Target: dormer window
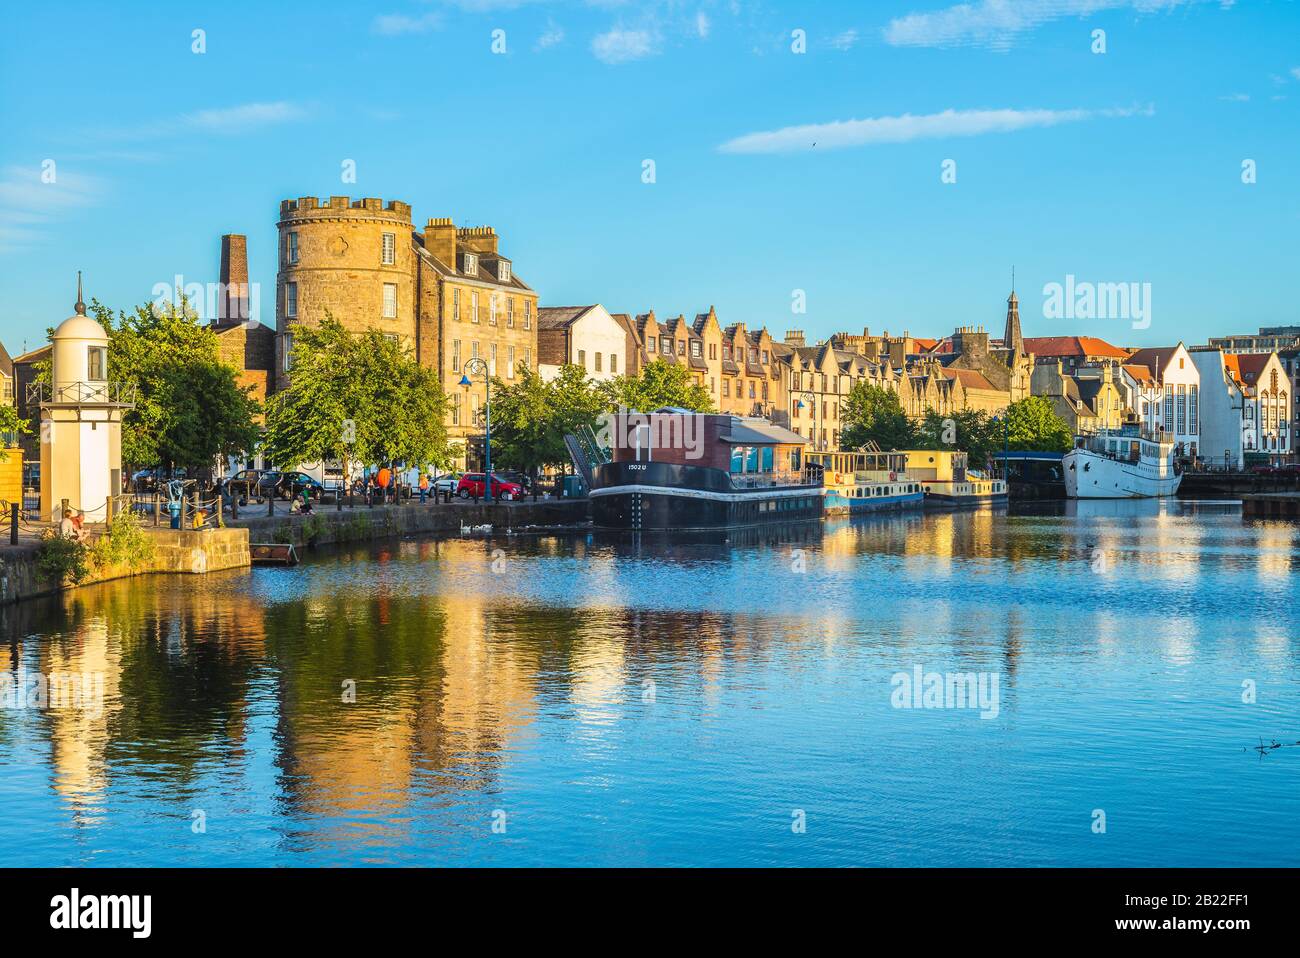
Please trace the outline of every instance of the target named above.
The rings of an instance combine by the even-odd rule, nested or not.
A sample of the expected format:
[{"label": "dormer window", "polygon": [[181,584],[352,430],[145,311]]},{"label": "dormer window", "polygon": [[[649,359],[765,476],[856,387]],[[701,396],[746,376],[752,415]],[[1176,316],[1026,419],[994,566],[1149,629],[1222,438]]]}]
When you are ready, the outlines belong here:
[{"label": "dormer window", "polygon": [[509,262],[503,260],[498,262],[498,280],[502,283],[509,283],[511,280],[511,267]]},{"label": "dormer window", "polygon": [[477,257],[475,254],[465,253],[463,261],[463,273],[470,275],[477,275]]}]

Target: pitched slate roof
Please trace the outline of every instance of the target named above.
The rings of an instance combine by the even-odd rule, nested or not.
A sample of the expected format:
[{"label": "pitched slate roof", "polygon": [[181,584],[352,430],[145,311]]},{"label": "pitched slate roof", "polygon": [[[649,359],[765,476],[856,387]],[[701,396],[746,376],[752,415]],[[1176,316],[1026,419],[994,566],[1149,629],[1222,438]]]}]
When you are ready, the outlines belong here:
[{"label": "pitched slate roof", "polygon": [[584,306],[538,307],[537,311],[538,329],[563,329],[570,326],[589,311],[595,308],[595,304]]}]

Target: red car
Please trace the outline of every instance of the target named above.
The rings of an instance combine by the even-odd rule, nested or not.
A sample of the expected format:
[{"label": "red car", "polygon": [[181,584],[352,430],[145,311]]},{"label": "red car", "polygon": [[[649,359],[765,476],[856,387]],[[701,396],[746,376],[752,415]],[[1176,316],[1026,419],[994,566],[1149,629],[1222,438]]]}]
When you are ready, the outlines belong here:
[{"label": "red car", "polygon": [[[467,499],[473,496],[484,499],[485,487],[484,473],[467,473],[460,478],[457,487],[457,496],[462,499]],[[522,486],[504,479],[497,474],[493,474],[492,481],[492,499],[508,500],[519,499],[524,495]]]}]

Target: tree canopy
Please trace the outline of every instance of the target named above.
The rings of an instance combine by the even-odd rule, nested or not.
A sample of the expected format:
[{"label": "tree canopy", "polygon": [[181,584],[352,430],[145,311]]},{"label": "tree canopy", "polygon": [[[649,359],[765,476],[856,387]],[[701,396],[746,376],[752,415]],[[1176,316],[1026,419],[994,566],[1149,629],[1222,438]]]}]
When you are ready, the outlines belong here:
[{"label": "tree canopy", "polygon": [[606,406],[611,409],[621,407],[642,412],[649,412],[662,407],[678,407],[697,412],[707,413],[715,410],[707,388],[694,380],[693,376],[685,366],[656,359],[645,366],[637,377],[620,377],[601,384],[606,396]]},{"label": "tree canopy", "polygon": [[371,463],[401,462],[416,466],[449,467],[451,458],[445,422],[448,401],[435,372],[423,367],[396,341],[375,330],[352,334],[329,315],[317,326],[294,326],[289,386],[268,399],[264,443],[268,459],[282,466],[333,459]]},{"label": "tree canopy", "polygon": [[186,301],[164,307],[149,302],[114,317],[110,309],[94,299],[89,310],[109,335],[109,376],[112,381],[135,386],[135,407],[123,415],[122,458],[127,464],[181,466],[194,471],[210,468],[217,457],[252,450],[260,433],[256,421],[261,406],[250,396],[252,388],[239,385],[235,368],[221,361],[216,333],[201,323]]},{"label": "tree canopy", "polygon": [[566,364],[552,381],[546,383],[538,373],[520,363],[515,382],[506,384],[499,379],[493,379],[492,404],[492,442],[494,462],[533,472],[545,466],[562,466],[570,460],[563,438],[566,433],[574,433],[584,426],[594,428],[608,404],[605,392],[595,387],[582,367]]},{"label": "tree canopy", "polygon": [[1051,400],[1043,396],[1032,396],[1011,404],[1007,411],[1008,423],[1008,440],[1010,448],[1029,451],[1067,451],[1073,446],[1073,435],[1067,422],[1058,415]]},{"label": "tree canopy", "polygon": [[841,444],[843,449],[855,449],[873,441],[883,450],[916,448],[917,427],[904,411],[897,393],[893,390],[860,380],[854,384],[841,409]]}]

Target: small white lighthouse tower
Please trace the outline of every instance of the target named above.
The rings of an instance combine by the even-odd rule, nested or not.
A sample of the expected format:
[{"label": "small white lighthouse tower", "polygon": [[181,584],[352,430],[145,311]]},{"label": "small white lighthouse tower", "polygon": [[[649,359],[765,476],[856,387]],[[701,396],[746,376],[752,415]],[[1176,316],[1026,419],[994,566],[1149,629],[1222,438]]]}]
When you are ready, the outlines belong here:
[{"label": "small white lighthouse tower", "polygon": [[75,314],[60,324],[53,334],[51,382],[40,387],[41,516],[58,522],[64,499],[74,511],[80,510],[89,522],[104,522],[108,517],[108,499],[121,493],[121,426],[123,413],[133,405],[118,384],[109,381],[107,332],[99,323],[86,315],[79,271]]}]

